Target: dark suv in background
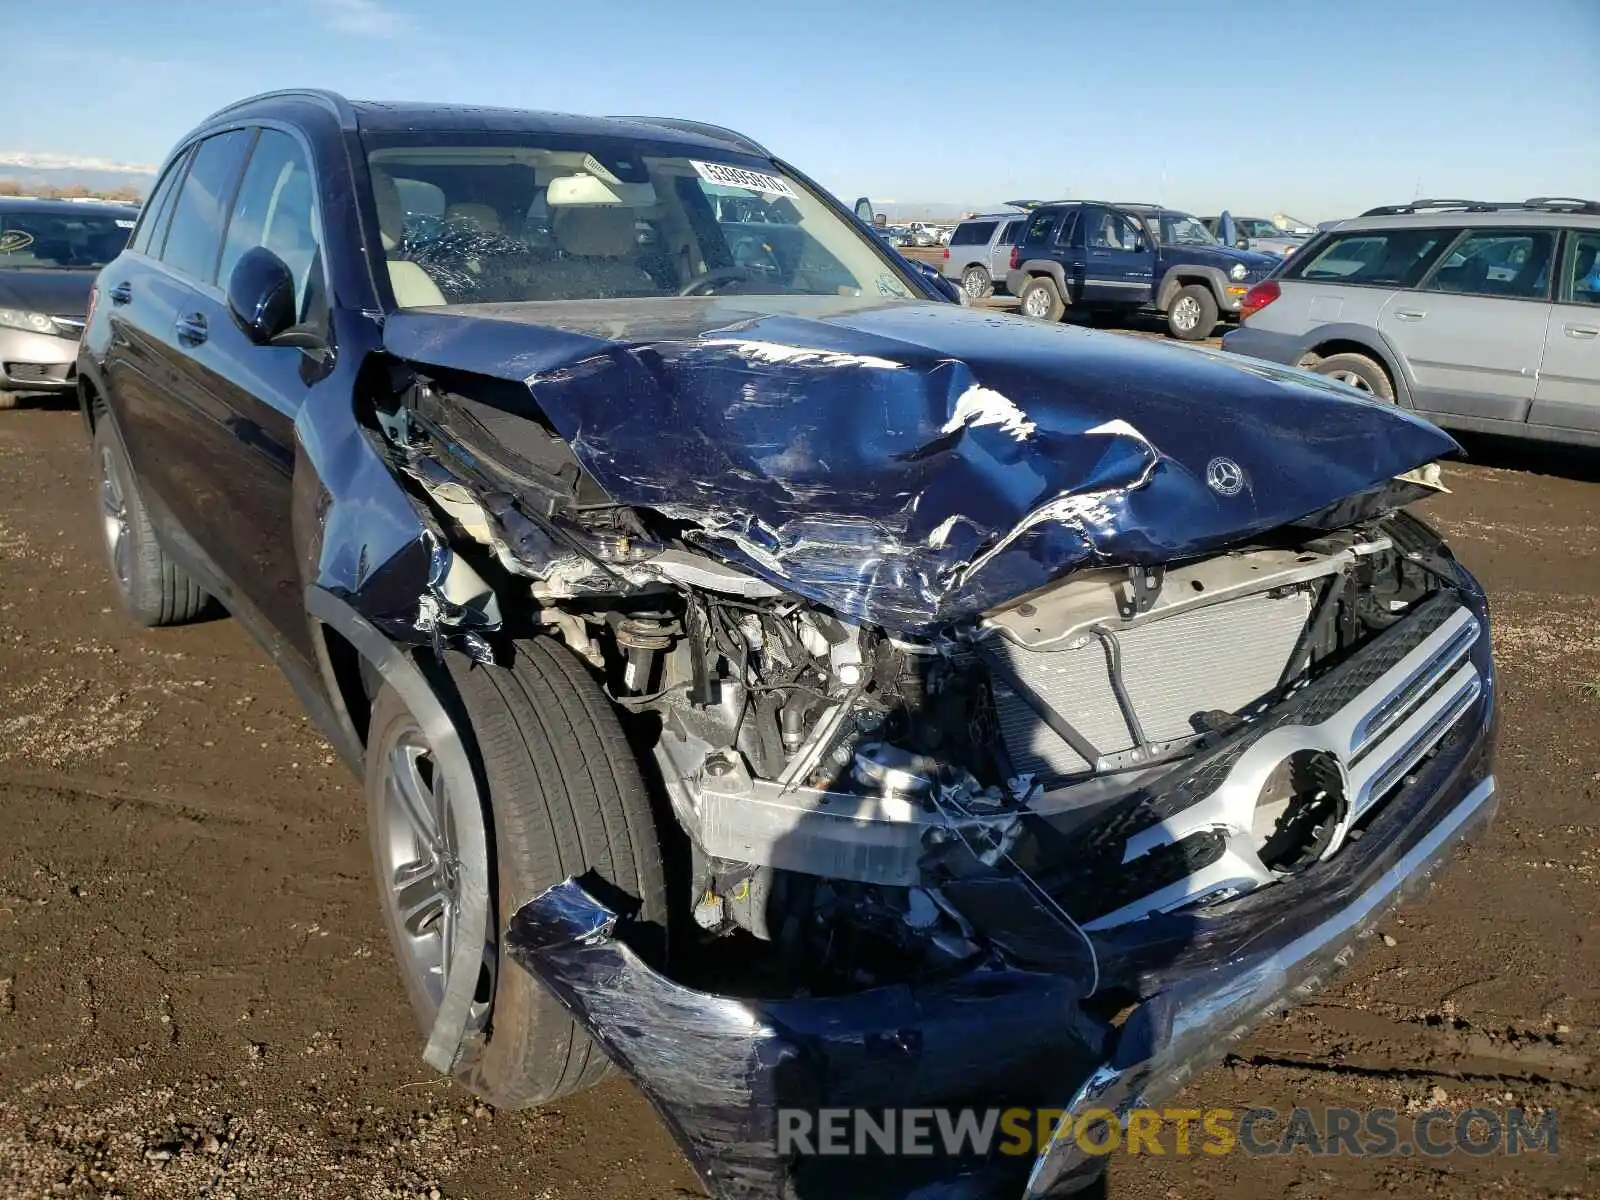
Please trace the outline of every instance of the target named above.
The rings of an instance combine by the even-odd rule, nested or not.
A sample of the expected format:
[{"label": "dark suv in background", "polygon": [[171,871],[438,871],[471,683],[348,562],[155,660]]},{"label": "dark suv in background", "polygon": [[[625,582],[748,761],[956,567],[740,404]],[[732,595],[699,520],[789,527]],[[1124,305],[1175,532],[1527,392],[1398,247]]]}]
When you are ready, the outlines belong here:
[{"label": "dark suv in background", "polygon": [[1199,341],[1211,335],[1223,314],[1235,314],[1251,284],[1266,278],[1280,261],[1279,257],[1226,247],[1193,215],[1145,204],[1074,201],[1039,205],[1031,211],[1027,226],[1013,253],[1005,284],[1020,299],[1023,315],[1053,321],[1062,319],[1068,307],[1081,308],[1098,321],[1114,321],[1139,310],[1164,313],[1172,337]]}]

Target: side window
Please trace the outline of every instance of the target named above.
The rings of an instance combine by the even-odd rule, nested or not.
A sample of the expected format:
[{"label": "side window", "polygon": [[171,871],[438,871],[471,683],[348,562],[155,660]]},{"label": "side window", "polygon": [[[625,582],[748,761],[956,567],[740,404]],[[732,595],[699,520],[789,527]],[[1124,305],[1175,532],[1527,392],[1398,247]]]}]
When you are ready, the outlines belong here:
[{"label": "side window", "polygon": [[1600,231],[1569,234],[1570,247],[1560,295],[1561,302],[1600,306]]},{"label": "side window", "polygon": [[154,237],[156,251],[160,246],[160,238],[155,236],[155,230],[162,227],[164,215],[170,203],[172,195],[183,175],[189,156],[186,152],[175,160],[159,181],[143,208],[139,225],[130,244],[131,249],[141,253],[151,253],[150,246]]},{"label": "side window", "polygon": [[1011,245],[1016,243],[1023,227],[1023,220],[1019,218],[1005,222],[1001,231],[997,245]]},{"label": "side window", "polygon": [[1314,252],[1302,251],[1293,257],[1284,277],[1315,281],[1405,287],[1416,286],[1450,237],[1453,231],[1418,229],[1355,231],[1335,235]]},{"label": "side window", "polygon": [[952,236],[950,245],[971,245],[986,244],[996,227],[996,222],[989,221],[965,222],[957,228]]},{"label": "side window", "polygon": [[227,212],[251,136],[246,130],[234,130],[204,139],[194,153],[192,164],[178,193],[161,258],[174,269],[204,283],[213,283]]},{"label": "side window", "polygon": [[276,254],[289,268],[295,282],[296,312],[303,320],[313,272],[320,271],[315,195],[311,170],[303,149],[293,137],[273,129],[261,130],[244,173],[228,226],[217,277],[225,285],[240,257],[251,248],[262,246]]},{"label": "side window", "polygon": [[1517,228],[1513,229],[1476,229],[1467,233],[1452,245],[1423,290],[1502,297],[1544,299],[1549,297],[1550,268],[1556,237],[1555,230]]},{"label": "side window", "polygon": [[1058,219],[1059,213],[1046,211],[1034,214],[1029,221],[1025,238],[1025,242],[1029,244],[1040,243],[1047,240],[1052,228]]},{"label": "side window", "polygon": [[1072,242],[1079,219],[1079,210],[1073,209],[1066,214],[1056,232],[1056,241],[1058,245],[1066,246]]},{"label": "side window", "polygon": [[1093,221],[1089,229],[1089,246],[1093,249],[1134,250],[1142,248],[1144,240],[1137,226],[1123,215],[1103,210]]}]

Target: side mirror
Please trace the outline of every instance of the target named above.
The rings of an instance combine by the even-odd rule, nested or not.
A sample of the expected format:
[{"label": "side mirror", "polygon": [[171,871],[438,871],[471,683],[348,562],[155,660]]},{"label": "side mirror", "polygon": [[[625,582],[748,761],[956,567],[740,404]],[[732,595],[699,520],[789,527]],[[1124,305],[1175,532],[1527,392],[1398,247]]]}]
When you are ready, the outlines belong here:
[{"label": "side mirror", "polygon": [[281,258],[265,247],[257,246],[245,252],[237,262],[228,280],[226,297],[230,315],[237,326],[256,345],[267,345],[295,324],[295,292],[292,274]]},{"label": "side mirror", "polygon": [[1248,239],[1244,237],[1240,237],[1235,242],[1235,247],[1242,250],[1249,250],[1249,243]]}]

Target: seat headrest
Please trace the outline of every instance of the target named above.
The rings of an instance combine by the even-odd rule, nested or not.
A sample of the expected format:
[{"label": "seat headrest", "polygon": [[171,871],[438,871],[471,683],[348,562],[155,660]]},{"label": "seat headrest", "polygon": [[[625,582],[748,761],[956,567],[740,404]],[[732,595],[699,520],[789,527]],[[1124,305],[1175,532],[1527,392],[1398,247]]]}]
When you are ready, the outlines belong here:
[{"label": "seat headrest", "polygon": [[504,227],[499,213],[491,205],[475,203],[457,203],[447,207],[444,215],[447,222],[462,222],[473,226],[483,233],[500,233]]},{"label": "seat headrest", "polygon": [[379,222],[381,243],[385,251],[396,249],[404,238],[404,210],[398,189],[392,177],[384,171],[374,167],[370,173],[375,205]]},{"label": "seat headrest", "polygon": [[633,254],[636,246],[636,223],[633,209],[621,206],[575,206],[553,208],[551,225],[552,233],[559,247],[571,255],[587,257],[619,258]]}]

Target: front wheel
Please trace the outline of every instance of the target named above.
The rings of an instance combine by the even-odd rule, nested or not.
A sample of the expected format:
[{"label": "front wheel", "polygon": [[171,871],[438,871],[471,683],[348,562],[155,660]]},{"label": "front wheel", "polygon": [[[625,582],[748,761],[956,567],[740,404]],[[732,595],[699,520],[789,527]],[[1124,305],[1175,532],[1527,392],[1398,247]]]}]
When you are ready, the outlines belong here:
[{"label": "front wheel", "polygon": [[1332,378],[1368,395],[1371,399],[1393,402],[1395,397],[1393,384],[1383,366],[1365,355],[1350,352],[1331,355],[1318,361],[1311,368],[1315,373]]},{"label": "front wheel", "polygon": [[[431,1029],[455,958],[456,930],[475,925],[486,929],[470,1023],[483,1041],[460,1081],[499,1107],[526,1108],[593,1085],[606,1075],[610,1063],[554,997],[539,982],[499,954],[503,932],[518,907],[571,876],[593,889],[609,904],[634,907],[641,927],[664,938],[666,905],[660,849],[645,783],[617,716],[595,680],[570,652],[544,638],[515,642],[510,666],[482,665],[452,653],[447,663],[468,721],[463,740],[476,750],[487,813],[447,787],[422,724],[390,686],[382,687],[372,709],[364,774],[374,865],[390,937],[421,1027]],[[487,901],[490,912],[466,913],[464,905]],[[474,861],[463,850],[472,845],[488,849]]]},{"label": "front wheel", "polygon": [[1022,289],[1019,299],[1020,311],[1025,315],[1039,320],[1059,321],[1063,318],[1066,308],[1065,302],[1054,280],[1047,276],[1036,276],[1029,279]]},{"label": "front wheel", "polygon": [[963,272],[961,280],[962,287],[968,298],[975,301],[985,299],[993,295],[994,289],[993,279],[987,269],[980,265],[971,265]]},{"label": "front wheel", "polygon": [[1209,337],[1217,325],[1219,312],[1218,304],[1209,287],[1203,284],[1188,284],[1181,288],[1174,297],[1167,311],[1168,330],[1172,336],[1181,340],[1198,341]]}]

